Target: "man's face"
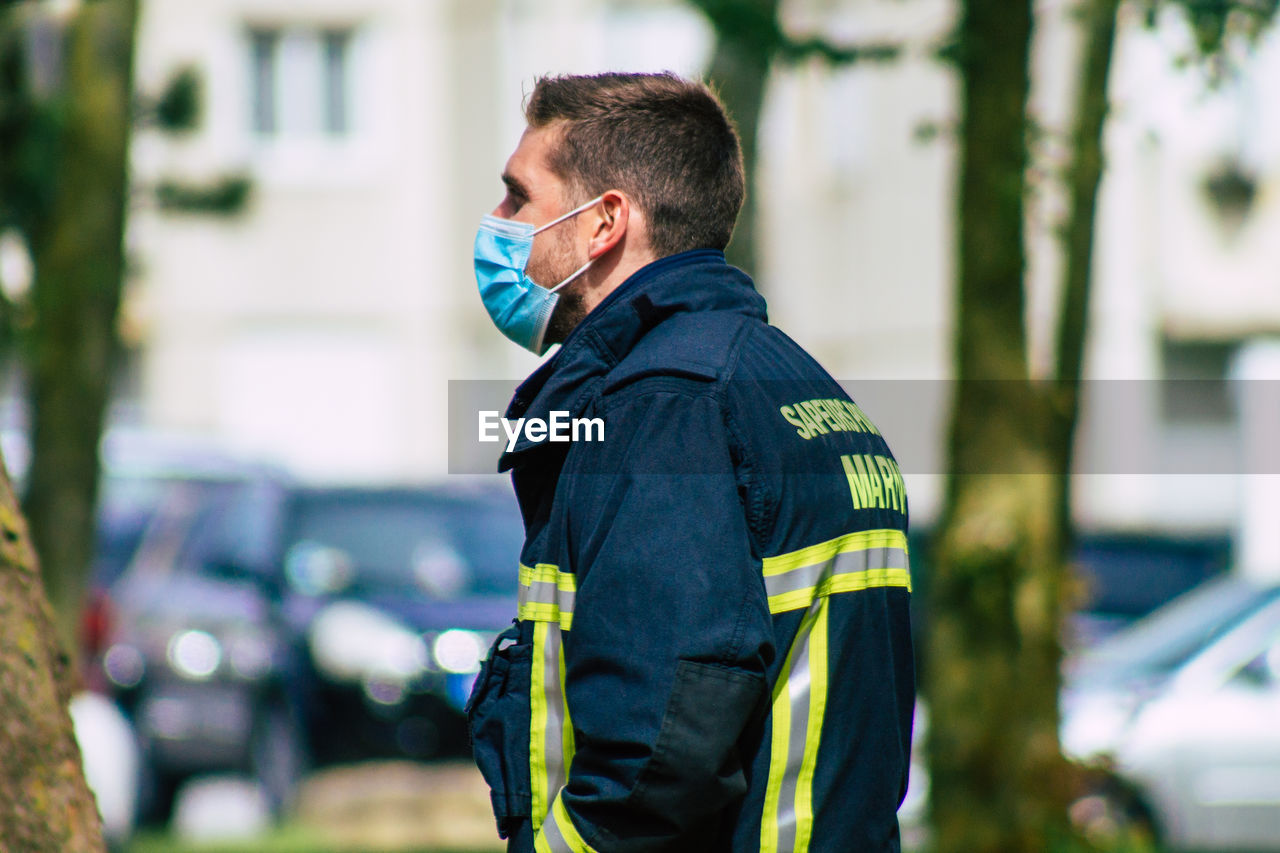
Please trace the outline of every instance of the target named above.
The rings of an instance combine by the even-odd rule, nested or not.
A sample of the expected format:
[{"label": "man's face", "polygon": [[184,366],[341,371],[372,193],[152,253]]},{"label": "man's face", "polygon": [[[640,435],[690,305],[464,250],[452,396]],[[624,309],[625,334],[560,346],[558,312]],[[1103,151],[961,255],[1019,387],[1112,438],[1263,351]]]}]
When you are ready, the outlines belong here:
[{"label": "man's face", "polygon": [[[502,177],[507,190],[502,202],[493,210],[492,215],[541,227],[572,209],[575,205],[567,185],[548,167],[548,155],[556,140],[555,130],[528,128],[506,164]],[[526,270],[527,276],[540,286],[551,288],[561,282],[587,261],[586,239],[579,236],[584,223],[576,216],[535,236]],[[549,323],[545,338],[548,343],[560,343],[586,314],[582,298],[580,277],[558,292],[560,297]]]}]

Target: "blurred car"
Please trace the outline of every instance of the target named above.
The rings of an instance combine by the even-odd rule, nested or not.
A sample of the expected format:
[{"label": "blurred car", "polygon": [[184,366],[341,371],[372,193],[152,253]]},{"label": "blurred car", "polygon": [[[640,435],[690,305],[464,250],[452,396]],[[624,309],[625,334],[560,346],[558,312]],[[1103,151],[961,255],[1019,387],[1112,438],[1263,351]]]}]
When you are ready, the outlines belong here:
[{"label": "blurred car", "polygon": [[1174,849],[1280,850],[1280,586],[1233,576],[1212,580],[1095,647],[1070,664],[1062,697],[1062,739],[1064,752],[1078,760],[1108,766],[1119,783],[1100,793],[1115,800],[1093,804],[1109,823],[1147,822],[1163,844]]},{"label": "blurred car", "polygon": [[[206,495],[266,471],[195,436],[127,428],[113,428],[103,436],[100,448],[101,470],[95,519],[95,545],[80,625],[82,680],[88,690],[75,696],[69,708],[83,757],[86,777],[96,796],[108,842],[115,847],[123,844],[133,832],[140,808],[139,795],[150,789],[136,731],[115,698],[121,692],[104,677],[101,660],[117,617],[109,592],[161,515],[172,515],[178,508],[196,506]],[[23,493],[30,460],[28,436],[17,429],[0,431],[0,447],[16,490]]]},{"label": "blurred car", "polygon": [[1070,657],[1064,664],[1064,686],[1061,704],[1064,718],[1062,734],[1064,749],[1080,758],[1112,752],[1117,747],[1134,712],[1166,688],[1176,673],[1197,655],[1280,596],[1280,587],[1253,581],[1236,575],[1229,575],[1206,582],[1111,637]]},{"label": "blurred car", "polygon": [[515,615],[517,583],[515,568],[524,535],[516,502],[509,491],[366,489],[301,489],[293,492],[282,515],[281,557],[272,563],[268,583],[282,585],[285,617],[305,649],[303,686],[313,753],[322,762],[396,756],[422,757],[467,753],[469,744],[463,708],[490,643]]},{"label": "blurred car", "polygon": [[1070,648],[1090,647],[1206,581],[1226,573],[1230,565],[1231,539],[1227,536],[1213,535],[1095,532],[1078,535],[1071,561],[1084,595],[1071,619],[1069,635],[1065,638]]},{"label": "blurred car", "polygon": [[217,771],[246,771],[257,778],[277,814],[288,804],[297,781],[309,764],[392,756],[425,757],[467,749],[463,704],[491,637],[504,627],[515,611],[516,576],[513,568],[523,536],[515,500],[504,490],[303,486],[267,475],[200,492],[189,502],[171,499],[153,523],[130,568],[111,589],[115,625],[102,660],[103,669],[138,726],[151,787],[150,810],[155,818],[166,814],[177,786],[190,776]]},{"label": "blurred car", "polygon": [[[1151,836],[1169,850],[1280,850],[1280,584],[1262,582],[1232,574],[1211,579],[1095,645],[1073,654],[1064,664],[1060,736],[1064,754],[1087,769],[1086,786],[1072,807],[1072,820],[1080,829],[1104,842],[1117,842],[1133,834]],[[917,704],[909,787],[899,813],[903,837],[923,847],[930,781],[923,755],[929,715],[925,701]]]},{"label": "blurred car", "polygon": [[[81,623],[82,660],[95,660],[102,654],[114,614],[110,589],[130,564],[153,525],[173,524],[172,518],[188,512],[206,498],[253,478],[285,477],[279,470],[240,456],[195,437],[144,430],[113,428],[103,436],[100,454],[102,467],[96,512],[94,553]],[[87,682],[96,689],[105,689],[100,670],[87,672]]]},{"label": "blurred car", "polygon": [[[91,661],[100,656],[113,613],[108,590],[128,566],[160,509],[175,502],[190,506],[202,491],[219,489],[226,483],[242,480],[268,470],[196,436],[143,429],[115,427],[102,436],[99,455],[101,467],[95,513],[94,548],[80,621],[81,661]],[[17,493],[24,493],[30,458],[29,438],[19,430],[5,430],[0,433],[0,448]],[[105,689],[99,670],[87,669],[82,675],[93,690]]]},{"label": "blurred car", "polygon": [[135,726],[142,749],[141,815],[147,820],[167,819],[176,789],[190,776],[217,771],[245,771],[258,778],[268,798],[280,807],[290,795],[305,760],[305,746],[285,682],[289,670],[287,634],[274,617],[271,606],[255,588],[184,569],[181,561],[193,553],[188,546],[221,508],[253,495],[275,492],[285,481],[277,471],[246,466],[214,479],[195,474],[168,483],[127,570],[100,596],[103,603],[97,661],[100,675]]}]

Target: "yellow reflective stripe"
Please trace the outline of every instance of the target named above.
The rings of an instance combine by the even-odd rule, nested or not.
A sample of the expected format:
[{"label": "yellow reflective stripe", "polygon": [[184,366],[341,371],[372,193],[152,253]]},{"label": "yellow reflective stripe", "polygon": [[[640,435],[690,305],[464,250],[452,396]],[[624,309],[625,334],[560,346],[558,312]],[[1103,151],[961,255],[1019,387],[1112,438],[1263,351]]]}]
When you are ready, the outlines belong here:
[{"label": "yellow reflective stripe", "polygon": [[535,850],[539,853],[597,853],[581,836],[568,814],[561,797],[557,796],[551,811],[550,819],[542,827],[535,837]]},{"label": "yellow reflective stripe", "polygon": [[880,587],[902,587],[910,591],[911,585],[909,569],[893,568],[895,569],[871,569],[863,571],[836,575],[826,577],[815,586],[777,594],[768,598],[770,611],[774,614],[808,607],[814,599],[844,592],[856,591]]},{"label": "yellow reflective stripe", "polygon": [[851,533],[792,552],[764,558],[762,562],[762,572],[771,613],[775,614],[809,607],[815,599],[834,594],[878,587],[901,587],[911,592],[908,549],[905,532],[894,529],[878,529]]},{"label": "yellow reflective stripe", "polygon": [[572,630],[573,613],[564,611],[557,604],[537,603],[527,603],[519,606],[518,617],[522,620],[543,623],[558,623],[562,630]]},{"label": "yellow reflective stripe", "polygon": [[558,622],[563,630],[571,630],[573,608],[576,595],[576,576],[570,572],[562,572],[556,565],[541,563],[531,567],[519,564],[519,583],[518,618],[525,621],[546,622]]},{"label": "yellow reflective stripe", "polygon": [[573,730],[568,703],[566,685],[566,668],[564,656],[564,647],[562,642],[559,648],[559,665],[560,695],[563,703],[562,736],[561,740],[563,756],[562,768],[566,777],[572,764],[573,756],[576,750]]},{"label": "yellow reflective stripe", "polygon": [[830,598],[823,597],[813,626],[809,635],[809,711],[803,759],[800,770],[796,793],[796,831],[795,852],[802,853],[808,849],[813,827],[813,782],[828,694],[828,617]]},{"label": "yellow reflective stripe", "polygon": [[530,692],[530,706],[531,714],[529,752],[532,824],[535,830],[540,826],[548,810],[547,771],[547,758],[545,749],[547,722],[547,711],[545,687],[545,668],[543,664],[548,632],[552,628],[549,622],[539,622],[534,625]]},{"label": "yellow reflective stripe", "polygon": [[553,810],[553,816],[556,823],[573,853],[597,853],[584,840],[569,816],[561,798],[557,797]]},{"label": "yellow reflective stripe", "polygon": [[519,564],[519,581],[522,586],[528,586],[536,582],[549,583],[555,583],[561,590],[576,591],[576,577],[572,572],[561,572],[556,565],[540,563],[532,567],[523,564]]},{"label": "yellow reflective stripe", "polygon": [[788,685],[793,657],[789,654],[773,690],[771,719],[772,736],[769,771],[762,816],[760,843],[761,853],[778,853],[778,820],[782,781],[787,766],[790,723],[790,698]]},{"label": "yellow reflective stripe", "polygon": [[554,798],[567,781],[567,770],[572,744],[566,744],[565,733],[568,728],[565,691],[563,635],[559,626],[553,622],[538,622],[534,624],[530,690],[529,760],[532,827],[536,830],[546,821]]},{"label": "yellow reflective stripe", "polygon": [[898,548],[907,551],[907,538],[901,530],[891,529],[877,529],[852,533],[792,552],[762,559],[763,573],[766,577],[780,574],[802,567],[824,562],[842,553],[877,548]]},{"label": "yellow reflective stripe", "polygon": [[815,600],[801,621],[772,694],[770,767],[761,818],[760,848],[763,853],[792,853],[807,849],[812,835],[813,811],[812,787],[823,718],[825,713],[828,676],[828,651],[827,634],[829,598],[823,597]]}]

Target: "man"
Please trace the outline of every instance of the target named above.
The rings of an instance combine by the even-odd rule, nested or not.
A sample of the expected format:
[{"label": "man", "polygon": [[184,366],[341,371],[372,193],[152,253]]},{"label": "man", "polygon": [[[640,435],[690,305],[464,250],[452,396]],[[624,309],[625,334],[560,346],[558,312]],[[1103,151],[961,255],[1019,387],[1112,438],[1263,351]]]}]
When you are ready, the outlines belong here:
[{"label": "man", "polygon": [[907,507],[901,476],[884,440],[838,385],[796,344],[766,322],[764,301],[723,255],[745,191],[739,140],[719,103],[705,87],[669,74],[541,78],[525,106],[528,127],[502,174],[507,196],[479,228],[475,261],[481,296],[495,323],[508,337],[539,354],[557,342],[562,349],[518,388],[506,417],[549,420],[552,412],[604,421],[603,441],[549,442],[526,433],[499,462],[512,476],[528,534],[521,554],[519,619],[496,642],[469,702],[475,755],[489,785],[500,832],[516,851],[898,851],[896,809],[905,793],[914,693],[908,618]]}]

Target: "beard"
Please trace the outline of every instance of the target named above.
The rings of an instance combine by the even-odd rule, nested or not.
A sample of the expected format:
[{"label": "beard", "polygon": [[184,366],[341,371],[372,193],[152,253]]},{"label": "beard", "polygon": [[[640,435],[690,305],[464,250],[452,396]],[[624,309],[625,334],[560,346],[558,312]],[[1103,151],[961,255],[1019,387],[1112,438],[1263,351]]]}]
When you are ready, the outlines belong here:
[{"label": "beard", "polygon": [[570,333],[585,317],[587,313],[579,286],[582,280],[581,278],[571,283],[557,293],[560,297],[552,313],[544,339],[548,343],[563,343]]},{"label": "beard", "polygon": [[[548,289],[554,287],[575,272],[584,263],[575,257],[572,232],[566,228],[562,236],[557,235],[558,239],[543,255],[535,259],[531,257],[526,268],[526,274],[537,284]],[[586,315],[582,290],[584,278],[580,277],[557,292],[559,298],[549,321],[544,340],[547,344],[561,343]]]}]

